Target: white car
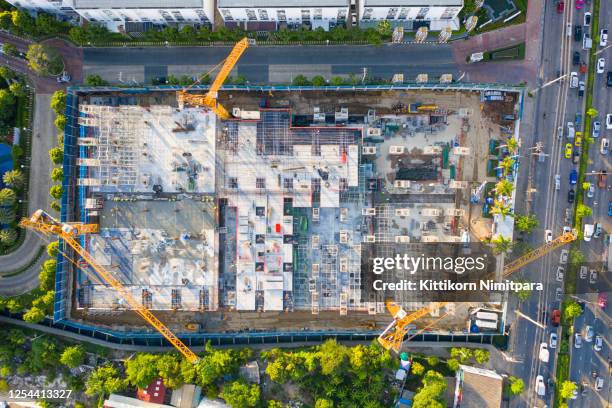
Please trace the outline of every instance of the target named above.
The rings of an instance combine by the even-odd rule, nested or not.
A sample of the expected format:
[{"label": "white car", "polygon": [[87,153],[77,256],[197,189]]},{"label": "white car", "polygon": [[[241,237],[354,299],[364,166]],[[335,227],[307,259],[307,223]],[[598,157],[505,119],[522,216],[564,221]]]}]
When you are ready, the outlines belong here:
[{"label": "white car", "polygon": [[604,378],[599,376],[598,376],[595,381],[595,383],[594,387],[596,391],[599,391],[603,389],[604,382]]},{"label": "white car", "polygon": [[559,190],[560,188],[560,175],[558,174],[556,174],[554,179],[555,181],[555,190]]},{"label": "white car", "polygon": [[592,198],[594,197],[595,187],[593,183],[590,183],[587,192],[587,196],[588,198]]},{"label": "white car", "polygon": [[608,34],[608,30],[606,29],[602,29],[600,32],[600,44],[598,44],[602,47],[606,47],[607,45]]},{"label": "white car", "polygon": [[595,334],[594,331],[593,327],[589,325],[587,325],[585,329],[585,333],[584,340],[587,342],[592,342]]},{"label": "white car", "polygon": [[568,260],[569,251],[565,249],[564,248],[561,252],[560,259],[560,263],[562,264],[566,264]]},{"label": "white car", "polygon": [[598,275],[597,271],[593,269],[590,272],[589,278],[589,282],[592,286],[593,285],[597,283]]},{"label": "white car", "polygon": [[603,339],[601,335],[597,335],[595,338],[595,341],[593,347],[595,351],[601,351],[603,346]]},{"label": "white car", "polygon": [[550,354],[548,350],[548,346],[546,342],[542,342],[540,345],[539,353],[539,357],[540,361],[545,362],[543,363],[548,363]]},{"label": "white car", "polygon": [[556,287],[556,299],[557,301],[561,301],[563,296],[563,292],[562,288],[558,287],[557,289]]},{"label": "white car", "polygon": [[545,230],[545,242],[548,243],[552,241],[553,239],[553,235],[551,230]]},{"label": "white car", "polygon": [[593,131],[592,129],[592,134],[593,138],[597,138],[600,136],[601,128],[601,123],[598,121],[594,121],[592,125]]},{"label": "white car", "polygon": [[599,74],[600,74],[604,73],[605,67],[605,59],[603,58],[599,58],[597,62],[596,72]]},{"label": "white car", "polygon": [[606,138],[602,138],[600,146],[600,153],[603,155],[607,155],[609,151],[609,140]]},{"label": "white car", "polygon": [[578,73],[576,72],[571,72],[570,75],[570,88],[577,88],[579,83]]},{"label": "white car", "polygon": [[550,335],[549,346],[551,349],[555,349],[557,346],[557,334],[555,333],[551,333]]},{"label": "white car", "polygon": [[587,276],[588,270],[587,266],[584,266],[584,265],[580,267],[580,269],[579,273],[580,279],[585,279]]},{"label": "white car", "polygon": [[556,273],[556,280],[560,282],[562,282],[564,278],[564,268],[560,266],[558,266]]},{"label": "white car", "polygon": [[536,378],[536,382],[535,386],[537,394],[542,397],[546,396],[546,389],[544,380],[542,375],[538,375]]},{"label": "white car", "polygon": [[610,130],[611,128],[612,130],[612,113],[610,113],[606,115],[606,129]]},{"label": "white car", "polygon": [[582,346],[582,336],[579,334],[581,333],[575,333],[574,340],[574,346],[576,349],[580,349]]},{"label": "white car", "polygon": [[591,25],[592,14],[590,12],[586,12],[584,15],[584,26],[588,27],[589,26]]}]

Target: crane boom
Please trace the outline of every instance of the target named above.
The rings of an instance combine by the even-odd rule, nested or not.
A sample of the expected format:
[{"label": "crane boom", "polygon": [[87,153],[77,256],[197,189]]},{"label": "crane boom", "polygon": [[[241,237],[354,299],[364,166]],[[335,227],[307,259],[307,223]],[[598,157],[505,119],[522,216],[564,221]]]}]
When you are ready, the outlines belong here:
[{"label": "crane boom", "polygon": [[[450,302],[434,302],[416,311],[409,315],[398,305],[394,302],[389,300],[385,302],[388,310],[393,317],[393,321],[389,325],[378,338],[379,343],[387,350],[393,350],[399,353],[404,338],[408,331],[408,325],[414,321],[426,315],[431,312],[441,308]],[[502,274],[504,278],[526,265],[538,259],[556,249],[577,239],[577,232],[574,230],[564,234],[505,265]]]},{"label": "crane boom", "polygon": [[190,94],[188,91],[189,88],[183,89],[177,92],[177,100],[181,110],[185,103],[196,106],[206,106],[216,113],[219,118],[224,119],[228,119],[232,117],[227,110],[217,101],[218,92],[242,55],[249,45],[249,40],[245,37],[236,44],[224,62],[219,72],[215,78],[207,93],[203,95],[195,94]]},{"label": "crane boom", "polygon": [[[194,363],[198,361],[198,357],[163,323],[139,302],[135,299],[125,286],[108,271],[98,264],[88,252],[79,243],[75,238],[79,234],[79,230],[72,225],[67,223],[61,223],[43,211],[38,209],[30,219],[24,218],[20,221],[19,225],[24,228],[28,228],[39,231],[46,234],[55,234],[64,240],[78,255],[82,257],[101,278],[105,282],[113,288],[130,306],[134,310],[169,341],[189,362]],[[85,272],[89,274],[86,268]]]}]

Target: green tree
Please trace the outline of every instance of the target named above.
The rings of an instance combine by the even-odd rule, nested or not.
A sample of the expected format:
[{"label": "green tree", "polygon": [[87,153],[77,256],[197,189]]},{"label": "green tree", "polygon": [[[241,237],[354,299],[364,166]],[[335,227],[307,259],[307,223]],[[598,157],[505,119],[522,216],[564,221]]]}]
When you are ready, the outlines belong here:
[{"label": "green tree", "polygon": [[[508,156],[507,155],[499,164],[499,165],[503,170],[504,175],[507,175],[512,169],[515,163],[515,161],[512,157]],[[512,140],[514,139],[509,139]]]},{"label": "green tree", "polygon": [[446,363],[448,368],[452,371],[454,372],[458,370],[460,364],[458,360],[454,359],[448,359]]},{"label": "green tree", "polygon": [[156,366],[159,375],[164,381],[166,387],[173,389],[180,387],[183,383],[181,375],[181,358],[174,354],[165,354],[158,356]]},{"label": "green tree", "polygon": [[18,49],[14,45],[9,43],[5,43],[2,48],[3,52],[8,55],[13,56],[17,56],[19,53]]},{"label": "green tree", "polygon": [[579,203],[577,207],[576,212],[577,217],[581,219],[582,218],[587,217],[592,215],[593,211],[590,207],[581,203]]},{"label": "green tree", "polygon": [[510,154],[513,155],[517,152],[519,145],[518,141],[513,137],[510,137],[506,142],[506,146]]},{"label": "green tree", "polygon": [[524,381],[522,379],[512,376],[509,377],[510,390],[510,394],[514,396],[521,394],[524,391],[525,387]]},{"label": "green tree", "polygon": [[310,85],[310,82],[304,75],[300,74],[293,78],[292,85],[297,86],[306,86]]},{"label": "green tree", "polygon": [[497,194],[500,195],[510,197],[514,188],[514,187],[513,183],[512,183],[506,179],[502,179],[496,184],[495,189]]},{"label": "green tree", "polygon": [[530,233],[539,226],[539,222],[534,214],[524,215],[515,215],[515,221],[514,223],[516,228],[520,231]]},{"label": "green tree", "polygon": [[17,189],[22,188],[24,184],[25,178],[23,174],[20,170],[10,170],[5,172],[2,178],[4,183],[9,186]]},{"label": "green tree", "polygon": [[248,408],[255,407],[258,405],[260,397],[260,390],[258,384],[249,385],[242,381],[235,381],[224,385],[222,392],[220,393],[220,397],[224,399],[232,408]]},{"label": "green tree", "polygon": [[47,291],[52,290],[55,284],[55,275],[56,271],[57,263],[56,259],[50,259],[45,261],[41,267],[39,274],[39,283],[41,291]]},{"label": "green tree", "polygon": [[125,367],[126,381],[130,384],[139,388],[145,388],[157,378],[159,377],[157,366],[157,361],[158,357],[155,355],[142,353],[138,353],[131,359],[125,361],[124,363]]},{"label": "green tree", "polygon": [[59,185],[52,185],[49,191],[50,196],[56,199],[61,199],[62,196],[64,191],[62,187]]},{"label": "green tree", "polygon": [[0,231],[0,244],[7,246],[14,244],[17,239],[17,233],[15,229],[11,228],[6,228],[1,230]]},{"label": "green tree", "polygon": [[510,250],[512,246],[512,240],[504,237],[500,234],[495,237],[490,241],[493,245],[493,249],[494,253],[499,254],[504,253]]},{"label": "green tree", "polygon": [[15,221],[16,216],[15,212],[12,208],[0,207],[0,224],[10,224]]},{"label": "green tree", "polygon": [[123,389],[125,385],[123,380],[120,377],[116,368],[110,364],[96,367],[87,380],[85,386],[85,394],[92,397],[97,396],[101,402],[105,396]]},{"label": "green tree", "polygon": [[598,114],[599,113],[597,109],[593,107],[589,107],[586,113],[589,117],[596,117]]},{"label": "green tree", "polygon": [[54,123],[57,129],[62,131],[65,129],[66,123],[66,119],[65,115],[61,114],[59,114],[56,116],[56,120],[55,118]]},{"label": "green tree", "polygon": [[30,45],[26,54],[26,58],[29,66],[33,71],[39,75],[57,75],[61,73],[64,65],[61,57],[55,49],[36,43]]},{"label": "green tree", "polygon": [[[84,80],[85,85],[92,86],[107,86],[108,82],[103,79],[100,75],[96,74],[91,74],[86,77],[85,82]],[[178,85],[178,80],[177,83]]]},{"label": "green tree", "polygon": [[577,317],[582,314],[582,309],[580,305],[576,302],[572,300],[565,302],[565,304],[563,310],[563,315],[566,321],[570,323],[573,322],[574,318]]},{"label": "green tree", "polygon": [[411,370],[412,374],[417,375],[415,376],[420,376],[424,373],[425,369],[425,367],[421,364],[417,362],[414,362],[412,365]]},{"label": "green tree", "polygon": [[51,209],[52,209],[59,212],[61,209],[61,205],[55,200],[53,200],[50,205]]},{"label": "green tree", "polygon": [[324,398],[318,398],[315,402],[315,408],[332,408],[334,407],[334,403],[332,400]]},{"label": "green tree", "polygon": [[63,154],[64,156],[63,150],[58,147],[55,147],[50,150],[49,151],[49,156],[53,164],[58,165],[62,163],[63,159]]},{"label": "green tree", "polygon": [[319,75],[312,77],[312,85],[315,86],[320,87],[328,85],[324,77],[320,75]]},{"label": "green tree", "polygon": [[14,96],[17,97],[24,97],[26,94],[26,88],[23,83],[19,82],[14,82],[10,84],[9,89]]},{"label": "green tree", "polygon": [[246,85],[248,81],[247,77],[244,75],[238,74],[240,75],[237,75],[233,82],[236,85]]},{"label": "green tree", "polygon": [[339,76],[335,76],[331,78],[330,83],[331,85],[336,86],[341,86],[345,84],[345,82],[343,78]]},{"label": "green tree", "polygon": [[72,346],[66,347],[62,353],[60,358],[60,362],[70,368],[75,368],[83,364],[85,357],[85,350],[79,345],[75,345],[77,346]]},{"label": "green tree", "polygon": [[23,319],[25,322],[32,323],[38,323],[43,320],[46,314],[45,311],[37,307],[32,307],[32,308],[27,311],[27,312],[23,314]]},{"label": "green tree", "polygon": [[83,45],[87,43],[88,41],[88,37],[86,31],[83,27],[79,26],[75,26],[70,29],[68,34],[70,39],[74,42],[79,45]]},{"label": "green tree", "polygon": [[5,121],[13,117],[15,113],[15,109],[16,101],[14,94],[7,89],[0,89],[0,120]]},{"label": "green tree", "polygon": [[480,364],[484,364],[489,361],[490,357],[490,351],[485,349],[478,349],[474,350],[474,357],[476,361]]},{"label": "green tree", "polygon": [[268,400],[267,403],[266,408],[284,408],[284,406],[282,403],[275,400]]},{"label": "green tree", "polygon": [[509,205],[504,202],[500,200],[494,199],[494,202],[490,209],[490,214],[495,215],[500,215],[503,220],[506,216],[510,216],[513,217],[512,211]]},{"label": "green tree", "polygon": [[0,392],[5,393],[9,391],[10,389],[10,387],[6,381],[7,380],[1,379],[0,380]]},{"label": "green tree", "polygon": [[378,33],[383,37],[390,37],[392,33],[393,29],[392,29],[390,21],[386,20],[383,20],[378,23],[377,28]]},{"label": "green tree", "polygon": [[12,70],[9,68],[5,66],[1,66],[0,69],[0,77],[2,77],[9,86],[16,77],[16,73]]},{"label": "green tree", "polygon": [[63,181],[63,175],[64,177],[63,169],[61,168],[54,168],[51,173],[51,180],[55,182],[59,182]]},{"label": "green tree", "polygon": [[35,34],[35,21],[26,11],[22,10],[13,10],[12,13],[12,23],[15,29],[20,33]]},{"label": "green tree", "polygon": [[435,356],[428,356],[427,359],[426,358],[428,364],[432,367],[436,366],[439,362],[439,359]]},{"label": "green tree", "polygon": [[561,398],[566,399],[570,399],[573,395],[573,394],[577,389],[578,388],[576,383],[568,380],[565,380],[561,385],[560,390],[560,394]]},{"label": "green tree", "polygon": [[57,90],[53,95],[50,102],[50,106],[56,115],[59,115],[64,113],[66,109],[66,101],[67,97],[65,92],[62,90]]},{"label": "green tree", "polygon": [[473,356],[473,350],[469,348],[465,347],[455,347],[451,348],[450,354],[452,358],[458,358],[461,363],[465,363],[470,360]]}]

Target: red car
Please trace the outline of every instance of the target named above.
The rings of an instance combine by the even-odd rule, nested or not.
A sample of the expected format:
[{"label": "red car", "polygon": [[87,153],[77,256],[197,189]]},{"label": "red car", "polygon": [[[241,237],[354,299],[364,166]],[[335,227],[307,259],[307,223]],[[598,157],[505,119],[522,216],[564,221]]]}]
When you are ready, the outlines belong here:
[{"label": "red car", "polygon": [[605,293],[600,293],[598,297],[598,304],[600,308],[605,309],[605,308],[607,305],[607,294]]},{"label": "red car", "polygon": [[576,9],[582,9],[585,3],[585,1],[583,0],[576,0]]},{"label": "red car", "polygon": [[561,14],[564,12],[564,3],[563,1],[559,1],[557,4],[557,11],[560,15]]},{"label": "red car", "polygon": [[560,311],[559,309],[554,309],[551,316],[551,324],[554,326],[558,326],[560,323],[561,316]]}]

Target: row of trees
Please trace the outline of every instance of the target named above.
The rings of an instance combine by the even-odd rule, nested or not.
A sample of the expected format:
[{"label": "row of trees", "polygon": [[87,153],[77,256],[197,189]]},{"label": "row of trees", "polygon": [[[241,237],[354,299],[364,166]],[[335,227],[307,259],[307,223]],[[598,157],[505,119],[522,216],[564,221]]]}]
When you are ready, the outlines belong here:
[{"label": "row of trees", "polygon": [[66,94],[62,89],[54,93],[50,102],[50,108],[54,111],[56,118],[54,122],[56,127],[59,132],[57,136],[57,145],[49,150],[49,158],[54,165],[59,167],[54,167],[50,175],[51,180],[54,184],[50,187],[49,194],[54,199],[51,204],[52,209],[59,211],[61,207],[58,201],[62,196],[64,191],[60,183],[63,181],[64,172],[61,166],[63,162],[64,152],[64,148],[63,144],[64,138],[64,131],[66,124],[65,110],[66,108]]}]

